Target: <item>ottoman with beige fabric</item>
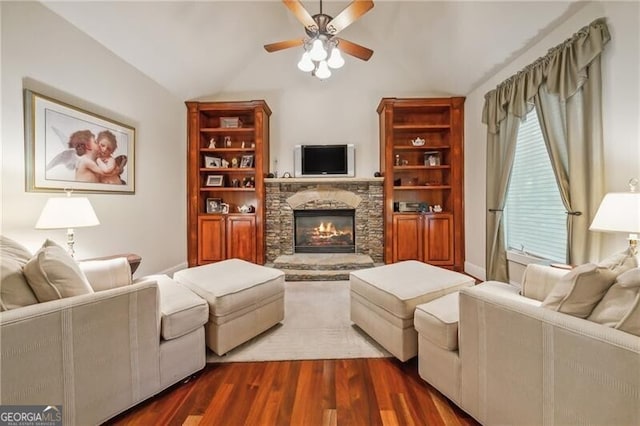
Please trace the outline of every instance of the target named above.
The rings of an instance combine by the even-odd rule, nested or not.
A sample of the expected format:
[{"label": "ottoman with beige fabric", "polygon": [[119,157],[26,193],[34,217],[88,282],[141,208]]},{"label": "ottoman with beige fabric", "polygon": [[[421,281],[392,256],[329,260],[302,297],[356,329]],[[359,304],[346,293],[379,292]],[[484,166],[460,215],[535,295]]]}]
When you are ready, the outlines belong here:
[{"label": "ottoman with beige fabric", "polygon": [[258,265],[238,259],[230,259],[215,263],[189,268],[176,272],[173,278],[207,301],[209,308],[209,318],[205,328],[207,346],[218,355],[222,355],[241,344],[260,334],[284,319],[284,273],[276,269]]},{"label": "ottoman with beige fabric", "polygon": [[414,325],[414,313],[416,306],[430,301],[474,284],[474,279],[466,275],[416,261],[405,261],[397,263],[350,272],[350,292],[351,320],[359,327],[401,361],[405,361],[417,355],[417,335]]}]

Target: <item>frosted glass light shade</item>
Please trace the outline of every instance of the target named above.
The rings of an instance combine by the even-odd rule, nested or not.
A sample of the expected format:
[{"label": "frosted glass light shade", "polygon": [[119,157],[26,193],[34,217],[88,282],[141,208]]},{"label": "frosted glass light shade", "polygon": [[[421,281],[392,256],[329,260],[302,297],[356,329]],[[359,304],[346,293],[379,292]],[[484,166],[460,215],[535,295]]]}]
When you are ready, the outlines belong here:
[{"label": "frosted glass light shade", "polygon": [[304,52],[301,59],[298,63],[297,65],[300,70],[304,72],[310,72],[314,70],[315,66],[312,61],[308,52]]},{"label": "frosted glass light shade", "polygon": [[310,52],[309,51],[311,60],[316,61],[321,61],[327,58],[327,52],[324,47],[323,41],[319,39],[315,39],[313,43]]},{"label": "frosted glass light shade", "polygon": [[84,197],[61,197],[57,198],[52,198],[48,199],[35,226],[36,229],[50,229],[73,228],[95,226],[100,224],[95,212],[88,199]]},{"label": "frosted glass light shade", "polygon": [[315,73],[316,77],[320,79],[325,79],[330,77],[331,75],[331,71],[330,71],[326,61],[321,61],[318,66],[318,68]]},{"label": "frosted glass light shade", "polygon": [[345,63],[345,62],[341,54],[339,48],[335,47],[331,50],[331,54],[327,62],[328,66],[334,69],[337,69],[342,67]]}]

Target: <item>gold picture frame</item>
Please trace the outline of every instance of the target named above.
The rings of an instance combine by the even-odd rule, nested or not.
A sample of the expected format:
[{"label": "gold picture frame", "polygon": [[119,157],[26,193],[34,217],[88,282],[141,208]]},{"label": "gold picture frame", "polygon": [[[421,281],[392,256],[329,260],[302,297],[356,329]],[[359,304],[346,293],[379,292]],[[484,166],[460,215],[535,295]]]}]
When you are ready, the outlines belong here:
[{"label": "gold picture frame", "polygon": [[98,193],[116,193],[135,194],[135,128],[26,89],[24,93],[25,129],[26,190],[30,192],[55,191],[70,189],[77,192]]}]

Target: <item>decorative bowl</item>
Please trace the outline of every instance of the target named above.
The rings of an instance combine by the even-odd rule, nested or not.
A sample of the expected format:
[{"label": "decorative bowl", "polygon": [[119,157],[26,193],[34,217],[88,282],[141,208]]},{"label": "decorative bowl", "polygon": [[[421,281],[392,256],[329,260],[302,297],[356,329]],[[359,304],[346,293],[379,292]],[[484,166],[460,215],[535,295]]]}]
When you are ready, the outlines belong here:
[{"label": "decorative bowl", "polygon": [[412,145],[415,146],[422,146],[425,144],[426,140],[419,137],[414,138],[416,139],[411,140]]}]

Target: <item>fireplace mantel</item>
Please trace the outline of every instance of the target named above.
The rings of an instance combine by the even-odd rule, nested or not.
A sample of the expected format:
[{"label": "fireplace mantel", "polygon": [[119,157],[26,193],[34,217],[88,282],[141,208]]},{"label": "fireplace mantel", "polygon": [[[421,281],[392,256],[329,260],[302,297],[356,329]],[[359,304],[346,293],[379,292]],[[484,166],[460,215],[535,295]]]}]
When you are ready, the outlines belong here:
[{"label": "fireplace mantel", "polygon": [[364,178],[334,177],[307,178],[301,177],[294,177],[290,178],[265,178],[264,183],[313,183],[320,184],[347,183],[345,184],[354,183],[382,183],[384,179],[383,177]]}]

